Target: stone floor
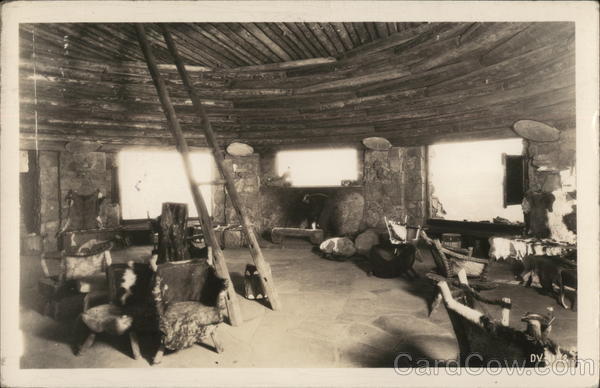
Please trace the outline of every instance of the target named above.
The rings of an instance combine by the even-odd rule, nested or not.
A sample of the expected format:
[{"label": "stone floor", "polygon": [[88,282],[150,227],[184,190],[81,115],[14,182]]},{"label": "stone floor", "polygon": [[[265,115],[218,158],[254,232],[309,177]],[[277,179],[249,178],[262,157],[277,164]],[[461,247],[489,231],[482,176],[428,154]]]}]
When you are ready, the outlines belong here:
[{"label": "stone floor", "polygon": [[[458,349],[450,321],[443,305],[428,318],[428,301],[434,288],[425,277],[412,281],[405,279],[382,279],[366,276],[364,260],[358,258],[341,262],[323,259],[306,248],[264,249],[264,254],[270,263],[283,308],[276,313],[258,302],[239,298],[245,323],[237,328],[222,324],[218,333],[226,351],[216,354],[209,343],[166,354],[160,367],[391,367],[397,354],[404,351],[416,358],[422,357],[445,360],[457,358]],[[29,275],[22,278],[21,311],[20,323],[24,341],[21,368],[71,368],[148,367],[157,346],[152,338],[140,337],[143,359],[131,359],[127,337],[116,338],[100,335],[91,349],[80,357],[73,355],[70,345],[72,333],[72,325],[53,321],[32,308],[30,302],[36,298],[35,287],[39,258],[26,256],[21,258],[22,272]],[[521,328],[520,316],[527,311],[543,312],[546,306],[554,306],[557,317],[551,336],[566,347],[576,346],[576,313],[562,309],[549,297],[515,284],[508,265],[497,262],[491,275],[504,284],[485,295],[493,297],[511,297],[514,305],[511,315],[511,325]],[[244,266],[252,260],[247,249],[227,249],[225,252],[232,278],[237,289],[242,285]],[[130,259],[144,260],[150,252],[149,248],[136,247],[113,253],[115,262]],[[424,263],[416,263],[417,272],[423,274],[433,267],[433,260],[423,251]],[[495,316],[500,318],[500,311],[489,310]]]}]

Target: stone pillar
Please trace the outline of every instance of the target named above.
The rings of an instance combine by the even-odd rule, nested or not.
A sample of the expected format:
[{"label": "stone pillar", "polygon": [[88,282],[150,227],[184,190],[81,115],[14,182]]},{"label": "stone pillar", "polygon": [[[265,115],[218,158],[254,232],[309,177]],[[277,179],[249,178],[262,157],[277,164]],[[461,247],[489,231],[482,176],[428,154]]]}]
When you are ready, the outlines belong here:
[{"label": "stone pillar", "polygon": [[407,215],[409,224],[424,224],[426,216],[425,208],[426,202],[426,147],[394,147],[387,151],[365,150],[364,172],[365,222],[367,227],[384,228],[384,216],[390,219],[403,220]]},{"label": "stone pillar", "polygon": [[59,172],[59,153],[51,151],[39,151],[40,184],[40,233],[42,237],[42,247],[44,252],[52,252],[58,249],[57,245],[56,234],[60,227],[60,195]]},{"label": "stone pillar", "polygon": [[[576,243],[576,183],[575,174],[576,130],[563,130],[560,135],[560,139],[554,142],[527,142],[527,155],[530,161],[528,170],[529,182],[529,190],[544,194],[551,194],[554,199],[552,205],[552,211],[547,211],[547,220],[542,220],[548,224],[549,237],[559,241]],[[529,232],[535,233],[534,229]]]},{"label": "stone pillar", "polygon": [[[234,181],[235,186],[240,196],[243,206],[246,211],[249,218],[254,225],[256,231],[261,231],[260,218],[259,169],[259,154],[253,154],[249,156],[235,156],[227,155],[225,159],[225,167],[231,171]],[[226,196],[224,210],[224,221],[228,224],[238,224],[241,222],[228,196]]]}]

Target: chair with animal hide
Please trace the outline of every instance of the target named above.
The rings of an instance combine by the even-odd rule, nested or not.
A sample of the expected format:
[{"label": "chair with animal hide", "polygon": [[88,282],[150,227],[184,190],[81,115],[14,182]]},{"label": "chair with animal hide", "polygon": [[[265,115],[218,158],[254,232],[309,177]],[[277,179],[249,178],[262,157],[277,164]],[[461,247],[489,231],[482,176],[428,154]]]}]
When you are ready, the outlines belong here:
[{"label": "chair with animal hide", "polygon": [[[521,366],[534,366],[538,362],[549,363],[559,359],[575,360],[574,352],[566,351],[548,337],[554,317],[551,315],[528,313],[522,317],[522,321],[528,323],[525,332],[509,326],[509,315],[511,306],[510,299],[492,300],[481,297],[478,293],[469,286],[462,269],[461,288],[451,291],[446,279],[438,277],[437,286],[442,296],[456,335],[460,352],[460,366],[475,367],[489,365],[489,361],[499,362],[504,366],[509,366],[516,362]],[[496,320],[490,314],[481,312],[475,308],[477,303],[498,305],[502,306],[502,320]]]},{"label": "chair with animal hide", "polygon": [[227,285],[226,280],[217,276],[214,268],[205,260],[190,260],[188,261],[164,263],[157,266],[153,284],[153,297],[158,319],[160,335],[160,346],[153,360],[154,364],[160,363],[165,349],[178,350],[188,347],[211,336],[216,352],[222,352],[222,345],[217,341],[216,331],[218,324],[224,321],[223,315],[226,308],[225,297]]},{"label": "chair with animal hide", "polygon": [[[95,240],[91,240],[76,249],[69,248],[61,252],[58,268],[58,273],[51,272],[47,257],[42,254],[41,263],[45,277],[38,282],[38,289],[45,302],[44,313],[57,319],[60,316],[75,315],[86,309],[90,299],[99,296],[106,295],[106,269],[113,261],[109,250],[113,247],[111,242],[99,242]],[[75,314],[66,314],[60,311],[65,310],[77,310]]]},{"label": "chair with animal hide", "polygon": [[[88,195],[82,195],[70,190],[64,198],[67,206],[65,222],[60,231],[56,234],[61,251],[56,253],[43,252],[41,259],[41,265],[45,277],[38,282],[38,288],[46,302],[45,312],[54,317],[72,315],[73,311],[81,312],[82,305],[86,303],[96,292],[106,292],[105,269],[111,262],[110,250],[113,244],[107,240],[112,239],[115,230],[105,230],[100,219],[100,206],[104,198],[99,189]],[[70,313],[59,312],[64,310]]]},{"label": "chair with animal hide", "polygon": [[140,351],[136,332],[141,326],[150,327],[156,330],[156,320],[151,297],[151,282],[154,274],[149,265],[144,263],[130,263],[111,264],[107,269],[108,291],[108,303],[88,308],[81,314],[81,320],[87,329],[88,333],[84,342],[78,350],[79,355],[92,346],[97,333],[107,333],[113,335],[119,335],[128,334],[134,359],[140,358]]}]

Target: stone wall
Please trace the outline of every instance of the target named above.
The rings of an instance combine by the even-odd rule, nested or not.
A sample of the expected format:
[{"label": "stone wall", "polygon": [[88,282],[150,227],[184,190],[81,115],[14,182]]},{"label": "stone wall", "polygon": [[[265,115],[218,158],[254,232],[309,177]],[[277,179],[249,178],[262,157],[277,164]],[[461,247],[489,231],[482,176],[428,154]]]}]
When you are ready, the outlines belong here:
[{"label": "stone wall", "polygon": [[[273,176],[275,151],[243,157],[226,156],[226,167],[231,171],[244,206],[257,231],[264,235],[276,226],[295,226],[300,222],[294,208],[306,193],[325,192],[329,198],[326,207],[327,217],[327,228],[331,235],[352,237],[369,227],[384,228],[383,217],[403,219],[406,214],[410,223],[424,224],[425,174],[425,149],[421,147],[400,147],[385,151],[365,150],[361,159],[361,172],[363,186],[319,188],[272,187],[264,185],[265,176]],[[39,157],[40,179],[40,227],[45,252],[58,249],[55,236],[66,216],[66,208],[63,199],[70,189],[85,195],[99,189],[106,198],[101,208],[101,217],[106,227],[118,226],[120,217],[116,189],[116,154],[97,152],[74,153],[68,152],[41,151]],[[239,224],[236,212],[226,194],[223,184],[213,186],[213,219],[216,224]]]},{"label": "stone wall", "polygon": [[[572,243],[576,243],[576,130],[571,130],[561,131],[560,140],[552,142],[538,142],[528,141],[526,151],[529,161],[529,188],[531,192],[550,195],[553,200],[551,210],[547,212],[547,220],[542,222],[547,224],[548,237],[558,240]],[[529,232],[535,234],[535,229]]]}]

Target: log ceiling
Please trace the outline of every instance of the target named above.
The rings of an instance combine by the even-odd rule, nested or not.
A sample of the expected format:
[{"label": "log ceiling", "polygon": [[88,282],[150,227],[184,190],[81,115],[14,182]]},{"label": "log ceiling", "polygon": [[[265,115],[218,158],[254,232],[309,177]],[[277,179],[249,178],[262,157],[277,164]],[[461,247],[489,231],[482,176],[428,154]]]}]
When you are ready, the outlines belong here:
[{"label": "log ceiling", "polygon": [[[538,120],[564,130],[575,126],[575,71],[574,24],[565,22],[537,23],[353,23],[190,23],[170,24],[169,28],[203,101],[220,142],[244,141],[257,147],[272,147],[314,144],[356,144],[366,136],[384,136],[397,145],[427,144],[441,140],[512,137],[511,124],[520,119]],[[21,143],[24,148],[31,147],[35,138],[46,147],[59,149],[70,140],[98,140],[107,150],[129,145],[163,145],[172,143],[155,89],[143,59],[132,24],[21,24],[20,35],[20,55]],[[189,144],[203,147],[205,143],[191,104],[156,25],[147,25],[147,31]]]}]

